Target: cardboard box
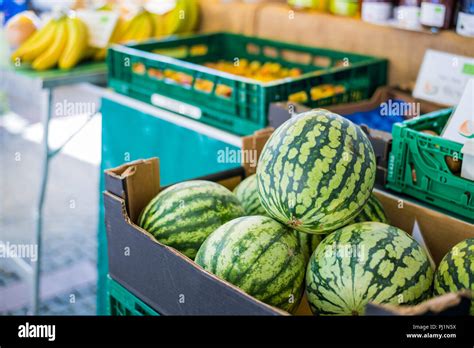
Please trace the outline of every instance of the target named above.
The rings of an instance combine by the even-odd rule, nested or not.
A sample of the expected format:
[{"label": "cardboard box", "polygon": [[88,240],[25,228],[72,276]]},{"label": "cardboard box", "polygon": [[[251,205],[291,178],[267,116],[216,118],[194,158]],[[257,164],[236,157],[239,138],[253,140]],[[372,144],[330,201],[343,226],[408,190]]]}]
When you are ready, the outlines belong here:
[{"label": "cardboard box", "polygon": [[[419,110],[415,109],[413,114],[407,115],[407,119],[444,108],[445,106],[413,98],[410,93],[394,87],[386,87],[379,87],[371,98],[371,99],[353,103],[328,106],[324,108],[341,115],[348,115],[357,112],[364,112],[376,109],[383,103],[390,99],[395,100],[402,100],[413,105],[419,105]],[[391,150],[392,140],[391,133],[368,128],[367,126],[362,126],[373,146],[376,157],[377,168],[376,179],[377,184],[384,186],[387,181],[387,171],[389,154]],[[268,116],[270,127],[276,128],[291,117],[290,109],[294,113],[298,113],[310,110],[310,108],[299,104],[288,102],[282,103],[271,103]]]},{"label": "cardboard box", "polygon": [[[204,271],[192,261],[175,250],[156,241],[153,236],[135,224],[141,211],[152,198],[161,190],[159,176],[159,162],[157,158],[130,163],[105,172],[105,184],[106,190],[104,194],[105,218],[109,258],[109,270],[110,276],[162,315],[224,315],[228,314],[241,315],[281,315],[286,313],[256,300],[229,283],[223,282],[213,275]],[[200,178],[218,182],[232,190],[245,176],[255,172],[255,168],[246,163],[244,167]],[[265,129],[252,136],[243,138],[242,150],[260,152],[271,131]]]},{"label": "cardboard box", "polygon": [[[104,199],[110,276],[160,314],[167,315],[288,315],[288,313],[265,304],[248,295],[236,287],[205,271],[191,260],[174,249],[164,245],[154,239],[152,235],[136,225],[140,212],[153,197],[162,189],[159,184],[159,159],[154,158],[130,163],[105,171],[105,186]],[[380,190],[374,191],[384,206],[385,210],[393,225],[411,233],[416,219],[436,264],[456,244],[464,239],[474,237],[474,229],[473,225],[440,213]],[[200,178],[218,182],[231,190],[246,176],[254,171],[242,167]],[[406,311],[398,314],[421,314],[441,308],[448,311],[465,303],[461,300],[457,301],[451,297],[438,301],[435,307],[430,304],[410,309],[406,307],[396,309]],[[243,150],[257,150],[272,132],[268,130],[243,139]],[[367,314],[394,314],[391,307],[369,306]],[[296,315],[312,315],[307,302],[304,297]]]}]

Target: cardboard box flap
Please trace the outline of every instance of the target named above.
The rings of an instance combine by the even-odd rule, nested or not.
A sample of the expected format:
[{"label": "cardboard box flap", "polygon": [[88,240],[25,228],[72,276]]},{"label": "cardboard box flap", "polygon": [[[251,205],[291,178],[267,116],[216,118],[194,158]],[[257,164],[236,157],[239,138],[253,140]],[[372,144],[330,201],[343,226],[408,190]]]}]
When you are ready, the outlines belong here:
[{"label": "cardboard box flap", "polygon": [[412,232],[412,237],[421,245],[425,252],[428,258],[432,268],[435,270],[436,269],[436,265],[434,261],[430,250],[426,244],[426,242],[423,233],[420,228],[418,222],[415,217],[415,220]]},{"label": "cardboard box flap", "polygon": [[[474,237],[474,225],[426,207],[404,197],[397,196],[385,191],[375,189],[374,193],[382,204],[391,224],[411,234],[416,220],[421,231],[423,231],[423,237],[436,265],[438,265],[442,259],[451,249],[456,244],[466,239]],[[446,239],[448,233],[450,237],[448,242]]]},{"label": "cardboard box flap", "polygon": [[139,160],[125,164],[119,167],[105,171],[105,186],[107,191],[125,200],[129,218],[134,222],[138,220],[139,215],[145,206],[159,193],[160,189],[159,160],[158,157],[145,160]]},{"label": "cardboard box flap", "polygon": [[468,291],[462,291],[455,293],[450,293],[437,297],[431,299],[418,305],[412,306],[400,306],[385,304],[377,304],[369,303],[366,309],[366,315],[435,315],[469,315],[472,294]]},{"label": "cardboard box flap", "polygon": [[256,173],[256,163],[251,163],[245,159],[249,158],[248,154],[255,153],[255,156],[250,157],[258,160],[261,153],[265,144],[275,129],[270,127],[255,132],[253,135],[247,136],[242,138],[242,166],[245,168],[246,176]]}]

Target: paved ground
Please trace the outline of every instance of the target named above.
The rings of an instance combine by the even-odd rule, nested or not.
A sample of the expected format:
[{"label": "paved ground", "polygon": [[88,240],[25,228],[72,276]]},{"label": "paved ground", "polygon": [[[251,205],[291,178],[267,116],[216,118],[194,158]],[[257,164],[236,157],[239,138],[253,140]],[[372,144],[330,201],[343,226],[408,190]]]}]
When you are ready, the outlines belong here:
[{"label": "paved ground", "polygon": [[[95,314],[97,240],[98,184],[99,169],[97,163],[91,164],[77,158],[98,158],[100,140],[95,137],[100,130],[100,121],[81,134],[76,142],[65,154],[61,154],[53,159],[45,206],[44,229],[42,260],[43,282],[41,291],[42,299],[40,314],[53,315],[64,314],[91,315]],[[17,122],[2,125],[2,118],[0,114],[0,240],[11,245],[28,245],[32,243],[34,232],[34,208],[38,198],[41,149],[35,131],[39,127],[32,125],[38,120],[24,119],[24,124]],[[30,284],[15,268],[12,258],[0,258],[0,314],[26,314],[30,308],[29,301]],[[63,135],[71,131],[71,125],[77,125],[77,118],[71,117],[55,123],[55,131]]]}]

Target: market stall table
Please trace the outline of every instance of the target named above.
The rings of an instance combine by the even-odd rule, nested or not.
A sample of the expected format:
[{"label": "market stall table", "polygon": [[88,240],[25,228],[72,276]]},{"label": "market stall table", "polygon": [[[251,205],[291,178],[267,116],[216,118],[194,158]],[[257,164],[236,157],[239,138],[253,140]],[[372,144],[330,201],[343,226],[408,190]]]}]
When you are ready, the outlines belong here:
[{"label": "market stall table", "polygon": [[35,222],[36,226],[35,237],[35,243],[38,249],[38,260],[31,265],[18,258],[14,258],[17,269],[23,276],[32,277],[32,314],[38,314],[39,304],[41,245],[43,225],[43,211],[47,184],[49,173],[49,162],[69,141],[95,114],[89,115],[89,120],[67,139],[59,148],[51,149],[48,143],[50,122],[53,115],[53,93],[55,88],[83,83],[89,83],[99,85],[105,85],[107,71],[106,64],[102,62],[83,64],[71,70],[51,70],[40,72],[34,71],[28,68],[15,68],[11,66],[4,66],[0,67],[1,80],[0,87],[6,94],[23,100],[27,103],[31,103],[39,92],[41,122],[43,127],[42,148],[42,168],[37,206],[35,212]]}]

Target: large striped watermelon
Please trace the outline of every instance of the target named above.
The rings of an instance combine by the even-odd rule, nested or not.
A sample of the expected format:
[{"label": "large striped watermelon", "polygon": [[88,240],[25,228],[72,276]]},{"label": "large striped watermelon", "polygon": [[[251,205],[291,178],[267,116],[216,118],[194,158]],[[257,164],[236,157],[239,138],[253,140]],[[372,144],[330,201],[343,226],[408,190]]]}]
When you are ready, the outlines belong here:
[{"label": "large striped watermelon", "polygon": [[345,225],[355,218],[367,201],[373,188],[375,179],[375,156],[370,142],[360,127],[343,117],[325,110],[317,109],[296,116],[287,121],[272,134],[262,151],[257,168],[257,175],[260,200],[268,214],[279,221],[300,231],[311,233],[324,233]]},{"label": "large striped watermelon", "polygon": [[451,250],[443,259],[439,265],[435,274],[434,287],[434,294],[439,295],[450,292],[454,292],[465,289],[471,290],[473,298],[471,305],[470,314],[474,316],[474,238],[469,238],[455,245]]},{"label": "large striped watermelon", "polygon": [[209,234],[226,222],[240,216],[244,215],[243,209],[235,196],[225,187],[210,181],[194,180],[180,183],[172,186],[159,193],[145,208],[140,215],[138,224],[153,235],[160,242],[176,249],[191,258],[195,256],[199,248]]},{"label": "large striped watermelon", "polygon": [[302,247],[306,262],[308,262],[312,254],[317,247],[326,235],[318,234],[312,234],[301,232],[295,230],[294,232],[299,240]]},{"label": "large striped watermelon", "polygon": [[300,301],[304,287],[305,265],[304,255],[298,240],[290,229],[268,217],[262,216],[250,216],[235,219],[223,225],[208,237],[199,250],[194,261],[213,274],[233,284],[254,297],[266,303],[288,311],[293,311]]},{"label": "large striped watermelon", "polygon": [[366,304],[370,301],[375,303],[404,304],[415,304],[430,297],[433,273],[428,257],[422,247],[411,237],[400,229],[379,222],[363,222],[344,227],[330,234],[322,241],[313,254],[308,265],[306,279],[306,288],[308,299],[313,313],[321,315],[359,315],[364,313]]},{"label": "large striped watermelon", "polygon": [[[381,204],[374,194],[371,194],[368,201],[364,206],[361,212],[357,215],[355,219],[351,221],[348,225],[353,224],[359,222],[368,222],[372,221],[377,222],[388,223],[389,221]],[[316,248],[326,235],[321,234],[312,234],[303,232],[295,231],[303,247],[303,249],[308,260]]]},{"label": "large striped watermelon", "polygon": [[244,209],[246,215],[268,215],[260,202],[258,194],[257,179],[255,173],[246,178],[234,189],[234,193],[237,197],[241,203]]},{"label": "large striped watermelon", "polygon": [[382,205],[375,195],[371,194],[367,202],[364,206],[362,210],[354,219],[351,223],[364,222],[372,221],[385,223],[389,223],[388,217],[386,215]]}]

